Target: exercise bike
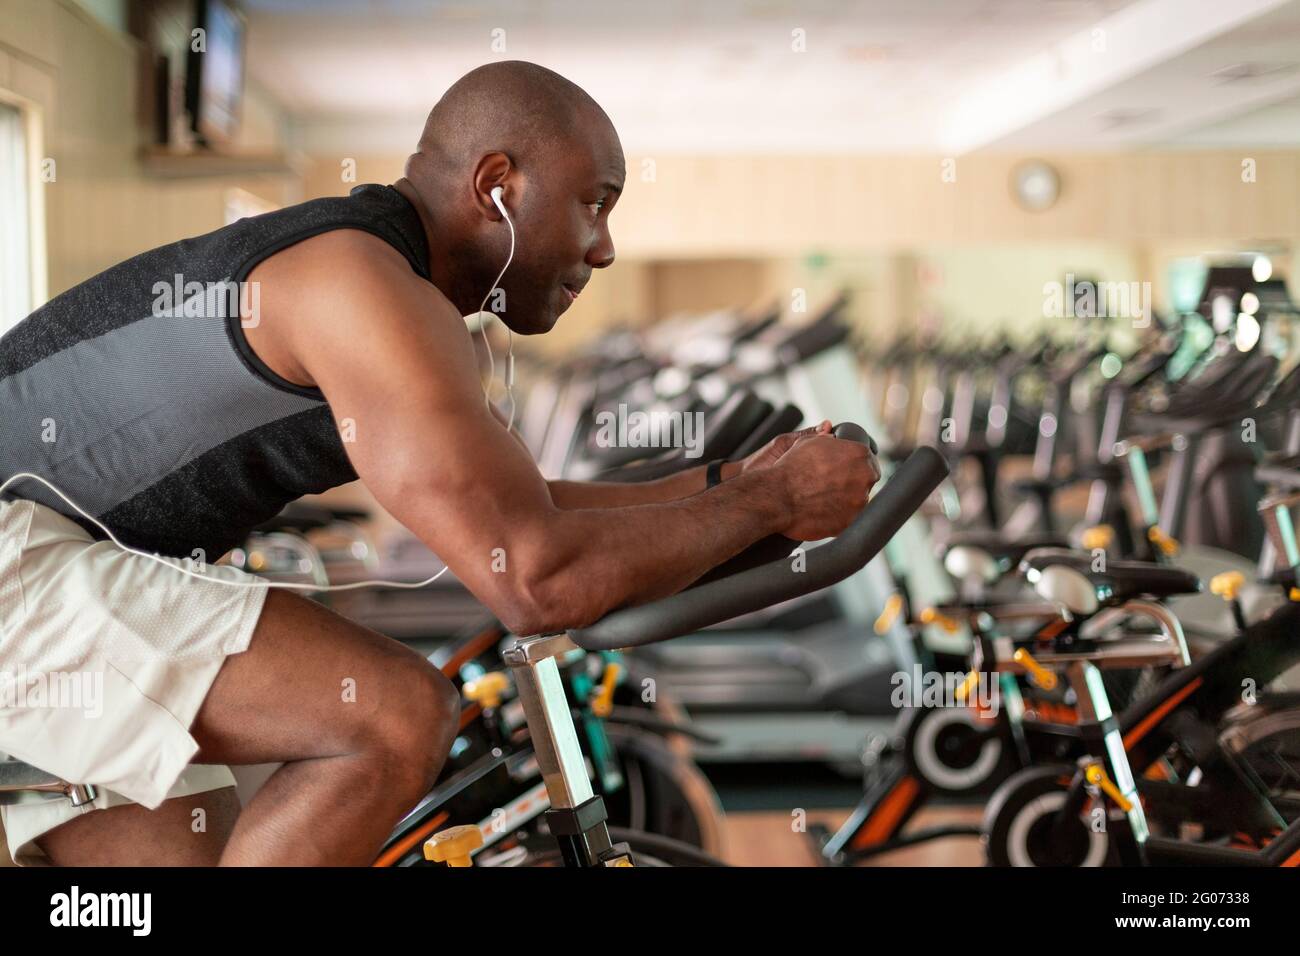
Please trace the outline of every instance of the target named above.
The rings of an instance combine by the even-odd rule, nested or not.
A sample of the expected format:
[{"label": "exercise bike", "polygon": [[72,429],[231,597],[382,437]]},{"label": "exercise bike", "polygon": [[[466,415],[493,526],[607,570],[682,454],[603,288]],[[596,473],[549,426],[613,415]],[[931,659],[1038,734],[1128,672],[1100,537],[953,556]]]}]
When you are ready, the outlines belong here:
[{"label": "exercise bike", "polygon": [[[828,586],[859,570],[911,516],[948,473],[945,462],[935,450],[922,447],[903,463],[850,527],[831,542],[809,550],[796,562],[783,557],[732,575],[718,577],[657,602],[613,612],[596,624],[559,635],[542,635],[520,639],[503,653],[523,705],[530,737],[545,784],[550,809],[544,814],[547,829],[559,842],[559,858],[569,866],[625,866],[656,859],[653,846],[638,852],[638,837],[613,841],[603,800],[594,793],[560,674],[559,660],[576,649],[597,652],[654,644]],[[476,825],[461,825],[435,834],[424,846],[426,858],[456,866],[468,865],[482,845],[482,833]],[[840,437],[869,441],[857,426],[841,425],[835,432]]]},{"label": "exercise bike", "polygon": [[[1273,495],[1259,505],[1275,549],[1285,564],[1266,579],[1286,593],[1287,601],[1263,620],[1244,626],[1239,635],[1170,676],[1120,714],[1114,710],[1100,675],[1111,659],[1086,649],[1058,648],[1037,656],[1039,666],[1065,672],[1076,697],[1080,720],[1070,733],[1081,749],[1074,763],[1032,766],[1008,778],[990,800],[983,829],[986,849],[991,864],[1028,866],[1125,864],[1300,864],[1300,829],[1295,789],[1300,769],[1300,714],[1294,695],[1260,693],[1253,703],[1243,688],[1265,687],[1300,661],[1300,643],[1294,638],[1300,622],[1300,591],[1295,588],[1295,569],[1299,561],[1289,511],[1300,499],[1294,491]],[[1128,600],[1076,555],[1046,550],[1030,553],[1022,566],[1042,595],[1075,615],[1105,605],[1156,620],[1166,641],[1182,633],[1176,617],[1159,603]],[[1127,649],[1130,661],[1153,661],[1161,652],[1159,640],[1136,638]],[[1014,641],[1002,640],[996,649],[996,666],[1016,670]],[[1132,570],[1133,580],[1172,573],[1175,569],[1146,564]],[[1237,581],[1221,581],[1215,590],[1235,602]]]}]

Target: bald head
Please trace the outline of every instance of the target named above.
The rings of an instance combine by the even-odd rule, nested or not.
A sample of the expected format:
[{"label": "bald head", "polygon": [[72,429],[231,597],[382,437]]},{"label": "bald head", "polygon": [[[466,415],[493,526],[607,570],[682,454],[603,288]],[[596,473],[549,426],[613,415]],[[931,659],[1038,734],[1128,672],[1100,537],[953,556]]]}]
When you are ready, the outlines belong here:
[{"label": "bald head", "polygon": [[[547,331],[584,288],[593,270],[608,266],[615,257],[607,219],[622,191],[626,173],[621,144],[608,116],[584,90],[552,71],[528,62],[510,61],[488,64],[468,73],[448,89],[429,114],[416,151],[407,161],[405,177],[398,185],[420,210],[430,247],[430,271],[436,285],[465,313],[477,310],[507,258],[511,262],[499,285],[508,304],[499,317],[514,331],[529,334]],[[498,188],[509,222],[492,199]]]},{"label": "bald head", "polygon": [[432,109],[426,121],[413,162],[426,164],[429,174],[454,174],[490,152],[504,152],[516,166],[526,168],[537,162],[545,162],[576,139],[613,132],[613,125],[599,105],[580,87],[551,70],[526,61],[503,61],[476,68],[452,85]]}]

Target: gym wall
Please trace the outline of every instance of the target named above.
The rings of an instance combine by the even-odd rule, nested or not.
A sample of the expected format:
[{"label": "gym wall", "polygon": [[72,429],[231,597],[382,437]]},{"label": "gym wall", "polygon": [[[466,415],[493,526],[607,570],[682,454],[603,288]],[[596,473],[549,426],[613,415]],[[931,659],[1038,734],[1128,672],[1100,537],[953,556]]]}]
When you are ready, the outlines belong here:
[{"label": "gym wall", "polygon": [[[555,334],[527,345],[565,352],[610,322],[640,322],[662,314],[806,290],[810,303],[842,285],[856,293],[855,316],[867,334],[890,334],[902,318],[927,310],[981,329],[1041,320],[1042,283],[1060,280],[1067,271],[1102,278],[1151,281],[1157,307],[1164,307],[1167,266],[1177,255],[1268,246],[1283,275],[1295,272],[1300,226],[1300,151],[1256,150],[1257,182],[1242,184],[1240,151],[1155,151],[1135,153],[1047,155],[1062,175],[1061,200],[1046,213],[1025,212],[1012,199],[1009,176],[1022,155],[985,154],[957,157],[953,170],[962,189],[945,180],[940,156],[629,156],[629,187],[614,220],[620,261],[579,300]],[[138,251],[222,225],[229,191],[236,186],[273,205],[348,191],[340,163],[355,159],[356,182],[389,181],[401,174],[404,153],[345,157],[320,149],[318,130],[288,126],[281,108],[250,82],[238,147],[252,153],[314,148],[287,173],[166,178],[146,169],[138,155],[142,73],[139,45],[111,25],[122,4],[83,5],[75,0],[0,0],[0,95],[22,104],[35,119],[39,155],[55,160],[55,180],[44,185],[48,296]]]},{"label": "gym wall", "polygon": [[[943,179],[943,156],[629,156],[629,184],[612,221],[620,260],[577,302],[555,334],[528,345],[562,352],[608,323],[714,306],[804,288],[811,302],[844,286],[855,293],[855,316],[866,334],[892,334],[898,322],[919,308],[942,313],[949,324],[989,330],[1042,322],[1043,283],[1061,281],[1066,273],[1116,281],[1151,281],[1156,308],[1166,308],[1168,263],[1205,250],[1270,249],[1281,274],[1293,273],[1300,255],[1300,151],[1259,149],[1246,156],[1239,151],[1155,151],[1139,153],[1046,155],[1063,180],[1060,199],[1052,209],[1036,213],[1019,208],[1011,192],[1011,174],[1024,155],[980,154],[956,159],[957,188]],[[357,181],[388,181],[400,175],[406,155],[346,157],[314,152],[304,178],[304,195],[343,195],[351,185],[339,175],[343,159],[355,160]],[[1256,160],[1256,182],[1241,181],[1244,158]],[[311,141],[311,130],[297,129],[290,136]],[[653,159],[653,182],[639,175]]]},{"label": "gym wall", "polygon": [[[140,50],[136,42],[71,0],[0,0],[0,94],[22,106],[35,119],[37,156],[54,160],[52,181],[44,183],[47,283],[50,297],[139,251],[223,226],[227,191],[236,186],[277,205],[298,201],[300,185],[297,175],[221,176],[186,179],[166,178],[145,170],[139,157],[141,76]],[[249,87],[238,146],[249,151],[271,150],[281,146],[283,122],[277,106]]]}]

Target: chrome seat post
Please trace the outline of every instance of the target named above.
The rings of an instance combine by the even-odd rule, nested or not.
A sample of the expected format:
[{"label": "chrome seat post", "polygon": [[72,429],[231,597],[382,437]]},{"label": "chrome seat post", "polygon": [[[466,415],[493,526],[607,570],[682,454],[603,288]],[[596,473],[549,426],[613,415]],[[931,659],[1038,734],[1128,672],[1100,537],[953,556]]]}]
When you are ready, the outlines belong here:
[{"label": "chrome seat post", "polygon": [[532,744],[552,808],[544,815],[549,828],[558,840],[566,866],[612,866],[631,865],[630,854],[624,844],[612,845],[606,822],[606,812],[602,798],[594,794],[556,658],[577,649],[566,633],[522,638],[503,653],[503,660],[511,669],[519,699],[522,705]]}]

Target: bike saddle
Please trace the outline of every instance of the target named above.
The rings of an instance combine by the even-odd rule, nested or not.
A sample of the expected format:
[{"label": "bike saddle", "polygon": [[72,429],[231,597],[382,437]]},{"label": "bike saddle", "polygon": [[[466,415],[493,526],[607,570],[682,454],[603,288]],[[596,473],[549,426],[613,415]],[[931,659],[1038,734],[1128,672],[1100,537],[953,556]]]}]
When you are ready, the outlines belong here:
[{"label": "bike saddle", "polygon": [[1197,576],[1181,569],[1149,562],[1122,560],[1107,560],[1096,570],[1098,560],[1092,553],[1056,548],[1043,548],[1027,552],[1020,564],[1020,570],[1043,598],[1063,605],[1077,615],[1089,615],[1103,607],[1119,606],[1135,598],[1161,599],[1177,595],[1200,592],[1202,585]]},{"label": "bike saddle", "polygon": [[997,530],[974,529],[956,532],[949,537],[944,555],[945,569],[958,580],[977,577],[991,583],[1018,564],[1030,550],[1043,548],[1069,548],[1069,541],[1061,535],[1038,532],[1012,538]]}]

